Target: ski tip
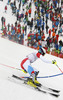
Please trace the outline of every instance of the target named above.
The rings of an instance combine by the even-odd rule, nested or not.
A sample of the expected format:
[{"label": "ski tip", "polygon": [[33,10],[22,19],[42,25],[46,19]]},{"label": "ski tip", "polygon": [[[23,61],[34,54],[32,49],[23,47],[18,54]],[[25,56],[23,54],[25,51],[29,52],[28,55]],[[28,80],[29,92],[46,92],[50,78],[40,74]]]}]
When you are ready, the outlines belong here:
[{"label": "ski tip", "polygon": [[13,73],[12,77],[16,76],[14,75]]},{"label": "ski tip", "polygon": [[55,92],[59,93],[61,91],[57,90],[53,90],[53,92]]},{"label": "ski tip", "polygon": [[51,95],[55,97],[59,97],[61,95],[57,94],[50,93]]},{"label": "ski tip", "polygon": [[54,92],[55,92],[59,93],[60,91],[61,90],[57,90],[49,88],[51,90]]}]

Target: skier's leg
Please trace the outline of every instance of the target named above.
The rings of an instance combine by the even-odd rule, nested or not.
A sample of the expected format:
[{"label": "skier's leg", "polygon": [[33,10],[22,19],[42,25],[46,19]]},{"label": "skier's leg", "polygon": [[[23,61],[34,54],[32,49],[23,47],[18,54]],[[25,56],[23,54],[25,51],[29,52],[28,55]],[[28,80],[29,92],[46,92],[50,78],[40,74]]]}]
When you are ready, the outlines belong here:
[{"label": "skier's leg", "polygon": [[33,67],[35,75],[36,81],[37,79],[37,75],[38,77],[39,71],[35,68]]},{"label": "skier's leg", "polygon": [[21,67],[23,72],[26,73],[27,73],[27,66],[29,62],[28,63],[28,58],[25,58],[21,63]]},{"label": "skier's leg", "polygon": [[22,64],[21,64],[23,69],[27,71],[30,75],[32,78],[32,79],[31,81],[29,77],[29,81],[30,81],[36,84],[36,85],[40,83],[36,80],[37,74],[38,76],[38,71],[34,68],[32,67],[29,60],[28,59]]}]

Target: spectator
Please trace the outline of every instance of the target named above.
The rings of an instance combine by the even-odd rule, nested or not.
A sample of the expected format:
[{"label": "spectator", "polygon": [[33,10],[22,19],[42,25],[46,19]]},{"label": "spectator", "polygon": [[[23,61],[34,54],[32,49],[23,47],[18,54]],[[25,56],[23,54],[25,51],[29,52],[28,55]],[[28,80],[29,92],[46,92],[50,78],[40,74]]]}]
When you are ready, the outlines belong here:
[{"label": "spectator", "polygon": [[63,55],[63,42],[62,44],[61,52]]},{"label": "spectator", "polygon": [[55,35],[55,31],[53,31],[52,36],[54,38],[56,34]]},{"label": "spectator", "polygon": [[2,25],[2,29],[3,31],[4,25],[3,27],[4,23],[4,17],[2,15],[1,19]]},{"label": "spectator", "polygon": [[7,11],[7,4],[5,7],[5,14]]}]

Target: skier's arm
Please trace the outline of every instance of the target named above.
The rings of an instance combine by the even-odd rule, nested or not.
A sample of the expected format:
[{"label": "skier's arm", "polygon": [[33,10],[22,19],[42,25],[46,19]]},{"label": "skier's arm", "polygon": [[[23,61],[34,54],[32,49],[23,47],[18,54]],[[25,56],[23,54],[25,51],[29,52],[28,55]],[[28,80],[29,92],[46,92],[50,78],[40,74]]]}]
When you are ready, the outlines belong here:
[{"label": "skier's arm", "polygon": [[58,63],[54,60],[50,61],[48,60],[43,56],[39,53],[36,54],[38,58],[40,58],[43,62],[53,64],[57,65],[56,64]]},{"label": "skier's arm", "polygon": [[45,56],[44,58],[41,54],[40,57],[40,58],[43,62],[52,64],[52,61],[50,61],[46,59],[45,60]]},{"label": "skier's arm", "polygon": [[46,59],[45,59],[41,54],[40,59],[46,63],[55,64],[56,65],[57,64],[56,60],[54,60],[50,61]]}]

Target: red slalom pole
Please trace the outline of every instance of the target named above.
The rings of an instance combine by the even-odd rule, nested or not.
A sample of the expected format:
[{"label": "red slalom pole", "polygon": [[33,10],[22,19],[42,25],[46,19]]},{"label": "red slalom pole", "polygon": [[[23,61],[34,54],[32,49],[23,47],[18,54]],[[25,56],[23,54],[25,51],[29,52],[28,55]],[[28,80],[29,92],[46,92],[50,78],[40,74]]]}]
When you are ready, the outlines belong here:
[{"label": "red slalom pole", "polygon": [[2,65],[13,69],[20,70],[20,71],[22,70],[11,66],[0,63],[0,65]]},{"label": "red slalom pole", "polygon": [[56,65],[61,72],[63,73],[63,72],[59,67],[57,64]]}]

